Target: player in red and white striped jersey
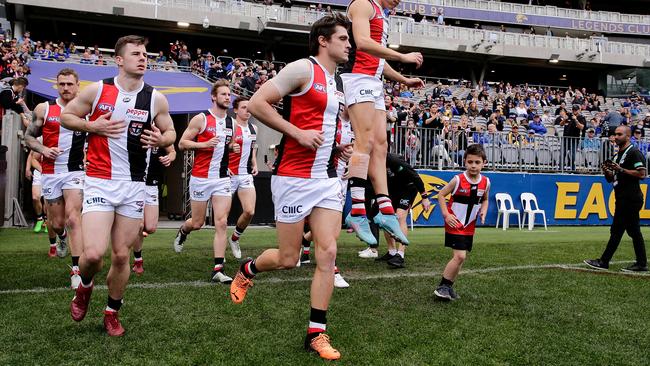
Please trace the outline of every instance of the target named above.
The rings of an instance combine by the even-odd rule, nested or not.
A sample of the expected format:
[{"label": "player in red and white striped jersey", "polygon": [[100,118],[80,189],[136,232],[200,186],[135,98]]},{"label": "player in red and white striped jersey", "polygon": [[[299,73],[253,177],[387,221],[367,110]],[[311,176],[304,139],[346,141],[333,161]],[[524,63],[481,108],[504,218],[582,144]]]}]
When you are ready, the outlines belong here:
[{"label": "player in red and white striped jersey", "polygon": [[387,47],[388,28],[389,24],[385,10],[394,8],[401,2],[398,0],[352,0],[348,7],[347,14],[352,23],[351,42],[353,46],[349,59],[343,69],[341,76],[344,84],[346,104],[355,133],[354,151],[349,164],[350,187],[352,200],[352,210],[344,222],[355,231],[360,239],[371,245],[376,245],[376,240],[370,231],[364,205],[366,180],[370,176],[380,210],[373,221],[402,243],[408,244],[408,240],[401,230],[388,196],[387,177],[385,162],[388,149],[386,131],[386,116],[382,76],[408,86],[417,88],[425,86],[420,78],[408,78],[395,71],[385,60],[389,60],[415,64],[417,68],[423,63],[423,56],[418,52],[403,54]]},{"label": "player in red and white striped jersey", "polygon": [[221,79],[213,85],[211,93],[213,103],[210,109],[193,117],[189,123],[179,142],[179,149],[184,150],[194,150],[194,161],[189,185],[192,217],[185,221],[179,229],[174,241],[174,249],[177,253],[181,252],[185,241],[190,232],[200,229],[204,225],[208,201],[212,202],[215,230],[213,243],[214,265],[211,278],[213,282],[228,283],[232,282],[232,278],[226,275],[224,271],[224,262],[226,246],[227,226],[227,219],[231,205],[231,185],[228,171],[229,161],[229,151],[233,148],[234,120],[226,114],[230,104],[230,90],[228,81]]},{"label": "player in red and white striped jersey", "polygon": [[[341,80],[335,75],[337,64],[347,61],[350,45],[347,31],[348,21],[338,13],[321,18],[312,25],[309,38],[310,59],[302,59],[289,64],[275,77],[261,87],[253,96],[249,105],[250,112],[261,122],[278,131],[283,133],[271,185],[275,209],[279,248],[266,250],[258,258],[243,263],[231,286],[231,300],[236,303],[242,303],[256,273],[297,267],[305,219],[308,215],[315,244],[316,268],[312,282],[310,319],[304,348],[318,353],[320,357],[331,360],[340,358],[340,353],[331,346],[329,337],[325,334],[326,326],[326,315],[333,289],[337,239],[340,232],[342,204],[340,179],[336,175],[335,157],[337,152],[335,139],[339,115],[344,108],[344,99]],[[274,107],[283,98],[283,115],[279,114]]]},{"label": "player in red and white striped jersey", "polygon": [[[440,284],[433,293],[436,297],[445,300],[455,300],[459,298],[452,287],[468,254],[472,250],[476,221],[479,217],[484,224],[489,202],[490,180],[480,173],[487,160],[483,147],[479,144],[472,144],[466,149],[464,159],[466,171],[454,177],[438,194],[438,201],[445,223],[445,246],[453,249],[453,256],[444,269]],[[446,197],[451,194],[449,201],[445,203]]]},{"label": "player in red and white striped jersey", "polygon": [[118,314],[130,273],[129,257],[131,248],[141,234],[145,199],[145,181],[148,150],[153,147],[165,147],[175,143],[175,133],[166,98],[143,80],[147,65],[146,40],[140,36],[126,36],[119,38],[115,46],[115,60],[118,67],[118,76],[89,85],[83,89],[75,99],[68,103],[61,115],[61,123],[65,128],[89,133],[82,220],[82,236],[84,247],[79,263],[82,281],[71,304],[71,316],[76,321],[80,321],[85,317],[92,292],[94,275],[101,270],[103,257],[110,244],[112,251],[111,267],[107,275],[108,293],[108,303],[104,313],[104,326],[109,336],[120,336],[124,334],[124,329],[119,321]]},{"label": "player in red and white striped jersey", "polygon": [[[53,101],[45,102],[37,105],[33,112],[33,119],[26,132],[25,141],[30,148],[42,155],[42,192],[46,201],[49,226],[48,230],[56,232],[59,241],[57,254],[65,256],[68,241],[72,258],[71,287],[76,290],[81,281],[79,269],[79,258],[82,252],[81,212],[83,195],[84,169],[83,162],[86,132],[77,132],[67,129],[60,124],[60,115],[62,110],[70,101],[76,97],[79,89],[79,82],[77,73],[73,69],[65,68],[57,72],[56,83],[59,97]],[[36,138],[42,135],[44,139],[42,143]],[[68,233],[71,240],[67,241]]]},{"label": "player in red and white striped jersey", "polygon": [[242,207],[242,212],[237,221],[235,229],[229,240],[233,255],[237,258],[241,258],[241,252],[239,240],[245,230],[250,223],[255,211],[256,193],[253,178],[258,172],[256,154],[257,156],[256,132],[256,128],[250,121],[250,114],[248,111],[248,101],[241,98],[238,98],[233,101],[233,109],[236,115],[235,132],[232,151],[230,152],[229,163],[231,186],[231,193],[237,194]]}]

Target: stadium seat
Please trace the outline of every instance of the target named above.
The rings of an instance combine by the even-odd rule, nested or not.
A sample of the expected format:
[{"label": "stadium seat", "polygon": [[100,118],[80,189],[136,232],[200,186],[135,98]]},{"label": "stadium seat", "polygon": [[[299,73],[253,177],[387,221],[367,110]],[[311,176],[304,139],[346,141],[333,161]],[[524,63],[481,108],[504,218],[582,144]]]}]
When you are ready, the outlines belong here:
[{"label": "stadium seat", "polygon": [[532,230],[534,226],[535,220],[535,216],[538,214],[542,214],[545,230],[547,230],[545,211],[539,208],[536,197],[533,193],[523,192],[520,197],[524,214],[523,215],[523,220],[522,227],[526,222],[526,218],[528,218],[528,230]]},{"label": "stadium seat", "polygon": [[509,218],[510,214],[516,214],[518,222],[518,227],[521,231],[522,226],[521,223],[521,218],[520,211],[514,207],[514,202],[513,204],[512,197],[507,193],[496,193],[495,197],[497,202],[498,214],[496,222],[496,228],[500,227],[499,226],[499,220],[503,214],[503,219],[502,226],[505,231],[509,226]]}]

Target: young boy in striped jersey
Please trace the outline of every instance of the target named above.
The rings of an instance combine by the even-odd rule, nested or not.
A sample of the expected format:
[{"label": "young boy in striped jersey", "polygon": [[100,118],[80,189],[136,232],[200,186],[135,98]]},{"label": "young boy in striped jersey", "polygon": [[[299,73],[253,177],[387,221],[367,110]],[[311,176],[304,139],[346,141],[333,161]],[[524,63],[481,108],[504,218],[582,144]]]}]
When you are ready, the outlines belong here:
[{"label": "young boy in striped jersey", "polygon": [[[474,143],[467,148],[464,158],[466,171],[454,177],[438,194],[438,201],[445,223],[445,246],[453,249],[453,256],[446,266],[440,283],[434,293],[437,298],[443,300],[455,300],[460,299],[452,287],[462,267],[467,255],[472,249],[476,220],[479,215],[484,224],[489,202],[490,179],[480,174],[487,159],[483,146]],[[451,197],[447,203],[445,197],[451,193]]]}]

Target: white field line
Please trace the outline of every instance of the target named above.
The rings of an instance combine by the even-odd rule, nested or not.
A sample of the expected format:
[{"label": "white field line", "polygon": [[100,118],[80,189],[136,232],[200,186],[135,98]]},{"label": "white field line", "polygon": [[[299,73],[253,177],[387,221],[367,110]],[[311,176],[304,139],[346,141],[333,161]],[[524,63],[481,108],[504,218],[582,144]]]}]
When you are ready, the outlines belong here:
[{"label": "white field line", "polygon": [[[622,275],[629,276],[650,277],[649,273],[638,273],[605,271],[601,271],[585,267],[582,263],[572,263],[568,264],[551,264],[529,265],[509,266],[493,267],[477,269],[463,270],[459,273],[466,275],[489,273],[507,271],[536,270],[539,269],[566,269],[585,272],[605,273],[612,275]],[[433,271],[419,272],[398,272],[392,271],[386,273],[371,275],[366,275],[354,276],[356,275],[345,276],[346,279],[357,281],[383,279],[416,278],[433,277],[441,273]],[[174,287],[193,287],[198,288],[202,287],[215,286],[216,284],[206,281],[200,281],[195,281],[170,282],[156,283],[139,283],[129,284],[127,288],[156,289],[162,289]],[[63,291],[71,291],[69,287],[44,288],[39,287],[28,289],[20,289],[0,290],[0,295],[11,294],[49,293]],[[257,283],[287,283],[311,281],[313,277],[279,278],[275,278],[262,278],[255,281]],[[107,290],[107,285],[96,285],[95,290]],[[616,261],[609,264],[626,263],[630,263],[627,261]]]}]

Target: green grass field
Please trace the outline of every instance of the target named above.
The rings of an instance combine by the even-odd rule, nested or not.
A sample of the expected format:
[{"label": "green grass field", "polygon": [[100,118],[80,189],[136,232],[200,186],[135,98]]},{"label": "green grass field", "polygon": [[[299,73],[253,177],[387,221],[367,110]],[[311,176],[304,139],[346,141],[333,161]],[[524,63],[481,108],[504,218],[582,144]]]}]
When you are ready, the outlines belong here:
[{"label": "green grass field", "polygon": [[[337,262],[351,287],[335,290],[328,316],[328,332],[343,358],[337,363],[347,365],[644,365],[650,364],[650,337],[646,326],[649,318],[650,275],[623,275],[618,269],[634,260],[630,239],[625,237],[608,273],[594,273],[580,264],[583,259],[599,257],[608,237],[608,227],[581,227],[531,231],[478,229],[475,246],[455,287],[462,299],[451,303],[434,302],[433,292],[451,252],[444,247],[442,229],[416,229],[411,236],[406,269],[395,270],[371,261],[357,258],[356,252],[363,247],[354,236],[342,232]],[[242,305],[231,304],[227,286],[207,283],[212,265],[211,230],[191,234],[181,255],[175,254],[170,246],[175,232],[163,229],[144,241],[145,275],[132,277],[120,315],[127,334],[114,340],[103,333],[102,314],[108,291],[103,287],[95,289],[87,318],[79,324],[70,319],[69,304],[74,292],[63,287],[69,284],[69,259],[47,259],[47,236],[24,230],[2,230],[0,236],[0,365],[309,365],[326,363],[301,349],[309,311],[309,287],[313,264],[290,271],[261,274]],[[241,241],[245,256],[257,256],[263,249],[277,245],[273,229],[249,229]],[[227,253],[226,273],[235,275],[236,261]],[[95,283],[104,285],[109,261]],[[650,230],[644,228],[645,237],[650,237]]]}]

